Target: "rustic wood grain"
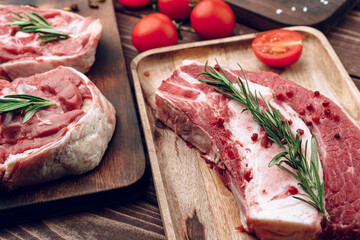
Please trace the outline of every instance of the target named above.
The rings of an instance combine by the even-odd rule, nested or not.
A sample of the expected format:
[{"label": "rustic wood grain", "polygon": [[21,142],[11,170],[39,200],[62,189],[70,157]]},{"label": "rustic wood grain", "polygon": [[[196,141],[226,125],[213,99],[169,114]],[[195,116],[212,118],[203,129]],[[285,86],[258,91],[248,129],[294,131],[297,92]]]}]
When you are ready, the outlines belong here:
[{"label": "rustic wood grain", "polygon": [[0,232],[0,239],[65,239],[69,240],[76,239],[132,239],[136,240],[141,239],[150,239],[157,240],[164,239],[164,234],[160,217],[159,209],[146,202],[141,201],[136,204],[128,204],[117,207],[109,208],[105,208],[95,211],[81,213],[74,215],[69,215],[52,219],[46,219],[41,222],[29,223],[3,228]]},{"label": "rustic wood grain", "polygon": [[241,23],[248,25],[261,30],[268,30],[270,29],[296,25],[297,26],[305,25],[314,27],[324,32],[327,32],[342,19],[344,15],[354,7],[359,1],[357,0],[336,0],[326,1],[327,5],[323,2],[310,0],[294,1],[282,0],[264,1],[242,0],[227,0],[235,12],[236,20]]},{"label": "rustic wood grain", "polygon": [[355,53],[360,53],[360,7],[357,7],[347,15],[347,17],[342,21],[330,32],[326,34],[327,37],[347,70],[349,74],[355,77],[360,78],[360,65],[355,63],[357,63],[360,61],[360,55]]},{"label": "rustic wood grain", "polygon": [[205,239],[254,239],[249,235],[237,231],[236,227],[240,226],[240,217],[234,197],[217,176],[216,172],[210,169],[195,149],[189,149],[184,141],[172,131],[159,125],[154,114],[155,110],[155,92],[165,78],[170,77],[176,67],[185,59],[201,61],[204,65],[207,60],[210,65],[215,65],[215,57],[221,65],[232,69],[237,68],[237,62],[245,69],[255,71],[272,71],[305,87],[312,90],[317,90],[339,104],[359,123],[360,117],[360,94],[342,64],[324,35],[316,29],[307,27],[291,27],[301,33],[303,38],[303,52],[299,61],[290,67],[284,68],[272,68],[258,61],[251,48],[251,42],[257,34],[251,34],[209,41],[192,43],[151,50],[137,56],[133,61],[131,67],[136,95],[150,158],[157,194],[167,236],[171,239],[185,239],[194,233],[193,228],[204,232]]},{"label": "rustic wood grain", "polygon": [[[6,210],[6,214],[12,209],[29,207],[25,212],[31,213],[31,205],[37,204],[37,209],[41,209],[38,203],[48,203],[59,200],[75,197],[82,197],[86,195],[110,191],[114,191],[114,197],[125,199],[131,199],[141,194],[145,189],[147,183],[142,180],[142,185],[136,184],[144,176],[145,168],[145,157],[141,135],[133,98],[128,78],[119,35],[112,1],[98,3],[99,9],[89,8],[87,0],[77,1],[79,9],[78,13],[84,16],[91,16],[95,18],[100,18],[103,28],[102,35],[98,45],[95,63],[87,75],[114,106],[116,110],[116,130],[101,163],[95,170],[83,175],[59,180],[44,184],[20,189],[0,196],[0,212]],[[55,1],[39,1],[24,0],[20,1],[5,1],[1,3],[28,4],[43,8],[61,8],[69,6],[73,0]],[[1,218],[0,224],[7,224],[9,219]],[[138,191],[130,190],[130,186],[136,186]],[[88,203],[83,199],[84,206]],[[121,189],[125,191],[121,196]],[[97,143],[92,143],[95,148]],[[18,216],[20,221],[23,216]],[[14,221],[17,215],[13,215]]]},{"label": "rustic wood grain", "polygon": [[[55,218],[50,218],[19,225],[15,225],[5,228],[0,228],[0,239],[64,239],[62,232],[78,232],[72,226],[71,222],[78,220],[77,215],[84,216],[83,213],[89,213],[91,217],[98,218],[98,231],[108,231],[108,224],[107,216],[113,221],[117,221],[122,235],[120,236],[116,230],[103,236],[90,237],[90,239],[141,239],[140,236],[144,239],[165,239],[164,232],[164,228],[160,226],[161,219],[156,197],[155,188],[150,176],[150,185],[148,191],[141,199],[130,204],[114,204],[110,207],[101,207],[97,204],[97,210],[74,214],[66,215],[68,224],[63,226],[63,230],[55,232],[50,226],[52,222],[58,222],[59,217]],[[360,65],[356,63],[360,61],[357,48],[359,45],[360,38],[356,34],[360,32],[360,4],[346,16],[339,24],[339,25],[326,34],[332,46],[359,89],[360,85]],[[130,67],[130,61],[139,54],[131,43],[131,32],[134,25],[140,18],[139,16],[153,12],[150,7],[130,9],[132,8],[126,8],[127,14],[119,9],[125,9],[115,0],[114,3],[117,7],[116,17],[127,68],[131,80]],[[258,32],[258,30],[237,22],[234,35],[240,35],[248,33]],[[178,43],[186,43],[200,41],[202,40],[194,33],[190,31],[185,31],[183,40]],[[194,214],[189,216],[188,225],[192,225],[201,226],[193,223],[199,222],[199,216]],[[192,227],[188,226],[187,229],[188,236],[202,236],[191,232]],[[92,225],[82,224],[83,231],[91,230]],[[141,231],[144,228],[148,229],[141,234],[143,235],[138,235],[134,229]],[[349,37],[355,34],[354,38],[352,41],[348,42]],[[184,23],[186,27],[190,27],[189,22],[185,21]],[[113,211],[120,213],[113,215]],[[333,31],[338,33],[335,37]],[[152,213],[143,210],[151,210]],[[149,223],[155,223],[155,225],[147,224]],[[127,223],[122,226],[121,223]]]}]

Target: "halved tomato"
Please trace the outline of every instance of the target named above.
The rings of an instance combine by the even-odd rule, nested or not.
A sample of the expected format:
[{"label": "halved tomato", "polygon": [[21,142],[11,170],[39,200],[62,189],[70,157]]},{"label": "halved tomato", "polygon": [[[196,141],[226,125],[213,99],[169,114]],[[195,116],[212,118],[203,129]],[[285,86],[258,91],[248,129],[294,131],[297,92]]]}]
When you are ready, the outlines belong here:
[{"label": "halved tomato", "polygon": [[255,54],[259,60],[268,65],[275,67],[283,67],[288,66],[296,62],[300,58],[302,51],[302,36],[298,32],[290,30],[282,29],[275,29],[262,33],[255,38],[252,43],[252,48]]}]

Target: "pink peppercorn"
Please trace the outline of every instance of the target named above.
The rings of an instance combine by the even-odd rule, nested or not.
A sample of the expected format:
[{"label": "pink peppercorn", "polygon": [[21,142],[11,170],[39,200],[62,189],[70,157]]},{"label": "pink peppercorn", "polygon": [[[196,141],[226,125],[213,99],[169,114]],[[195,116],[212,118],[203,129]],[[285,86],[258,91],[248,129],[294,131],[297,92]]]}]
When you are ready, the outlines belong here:
[{"label": "pink peppercorn", "polygon": [[313,109],[313,105],[310,103],[306,105],[306,109],[311,110]]},{"label": "pink peppercorn", "polygon": [[253,133],[251,137],[252,141],[256,141],[258,137],[258,134],[257,133]]},{"label": "pink peppercorn", "polygon": [[289,98],[293,97],[294,94],[292,94],[294,93],[290,90],[286,92],[286,94]]},{"label": "pink peppercorn", "polygon": [[281,93],[277,93],[276,96],[277,99],[280,100],[284,100],[285,99],[283,94]]},{"label": "pink peppercorn", "polygon": [[322,104],[325,108],[327,106],[331,103],[327,100],[324,100]]},{"label": "pink peppercorn", "polygon": [[302,135],[304,134],[304,130],[300,129],[298,129],[295,131],[300,133],[300,135]]},{"label": "pink peppercorn", "polygon": [[298,113],[301,115],[305,115],[305,110],[301,108],[299,108]]},{"label": "pink peppercorn", "polygon": [[317,115],[313,115],[312,117],[312,121],[316,123],[318,123],[320,119],[321,118]]}]

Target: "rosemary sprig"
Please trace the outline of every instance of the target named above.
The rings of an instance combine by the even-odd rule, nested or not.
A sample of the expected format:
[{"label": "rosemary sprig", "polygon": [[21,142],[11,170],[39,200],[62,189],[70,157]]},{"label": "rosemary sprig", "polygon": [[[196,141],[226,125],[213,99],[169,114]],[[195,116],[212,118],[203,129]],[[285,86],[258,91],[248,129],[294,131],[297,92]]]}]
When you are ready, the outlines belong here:
[{"label": "rosemary sprig", "polygon": [[[23,123],[27,122],[36,112],[43,109],[53,105],[56,105],[56,103],[48,101],[48,100],[38,97],[30,95],[22,94],[16,94],[14,95],[7,95],[3,97],[5,98],[0,98],[0,115],[2,115],[13,111],[20,112],[21,114],[25,113],[24,120],[23,118]],[[23,100],[17,100],[19,99],[25,99]]]},{"label": "rosemary sprig", "polygon": [[17,25],[19,26],[18,31],[30,33],[33,32],[38,33],[39,37],[40,37],[44,40],[41,42],[41,46],[47,42],[57,40],[64,40],[70,37],[69,34],[63,32],[58,30],[54,29],[45,18],[34,12],[29,13],[25,13],[25,14],[27,18],[24,17],[17,13],[13,12],[16,16],[17,17],[13,16],[8,19],[12,22],[5,24],[8,25]]},{"label": "rosemary sprig", "polygon": [[[238,77],[235,85],[228,77],[218,63],[220,71],[215,70],[214,68],[209,67],[206,62],[204,72],[200,74],[208,78],[199,80],[212,86],[220,93],[237,101],[246,108],[244,110],[249,110],[252,114],[254,120],[263,127],[270,140],[278,144],[284,151],[275,156],[269,163],[269,167],[276,165],[293,176],[299,182],[298,185],[305,191],[304,197],[293,196],[293,197],[310,205],[322,212],[324,217],[329,221],[329,216],[324,205],[324,182],[321,182],[319,175],[319,162],[316,141],[312,136],[311,143],[311,155],[309,164],[306,158],[307,142],[305,144],[305,149],[303,153],[301,146],[302,141],[298,132],[295,137],[291,132],[288,121],[283,120],[278,110],[272,106],[260,95],[260,97],[266,106],[263,111],[260,107],[259,102],[259,98],[256,92],[254,94],[250,91],[248,81],[244,72],[240,65],[239,66],[243,73],[245,79],[245,83]],[[236,88],[236,84],[239,89]]]}]

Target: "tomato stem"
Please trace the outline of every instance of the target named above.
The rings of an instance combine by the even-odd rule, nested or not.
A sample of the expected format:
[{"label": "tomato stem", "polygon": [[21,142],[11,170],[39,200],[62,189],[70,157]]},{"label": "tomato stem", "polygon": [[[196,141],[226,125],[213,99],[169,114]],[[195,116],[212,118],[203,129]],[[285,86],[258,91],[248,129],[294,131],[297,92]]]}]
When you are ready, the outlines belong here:
[{"label": "tomato stem", "polygon": [[158,0],[151,0],[152,9],[156,11],[159,11],[158,2]]},{"label": "tomato stem", "polygon": [[181,28],[182,22],[177,22],[174,20],[172,20],[172,22],[174,25],[177,31],[178,37],[179,40],[183,40],[183,37],[181,32],[183,29]]},{"label": "tomato stem", "polygon": [[197,3],[201,1],[199,0],[191,0],[189,6],[189,7],[194,8]]}]

